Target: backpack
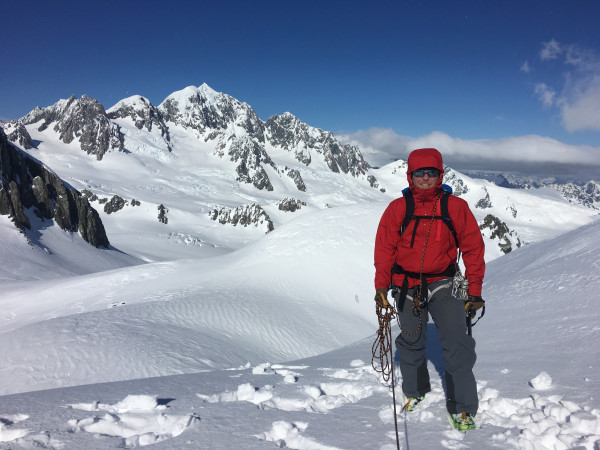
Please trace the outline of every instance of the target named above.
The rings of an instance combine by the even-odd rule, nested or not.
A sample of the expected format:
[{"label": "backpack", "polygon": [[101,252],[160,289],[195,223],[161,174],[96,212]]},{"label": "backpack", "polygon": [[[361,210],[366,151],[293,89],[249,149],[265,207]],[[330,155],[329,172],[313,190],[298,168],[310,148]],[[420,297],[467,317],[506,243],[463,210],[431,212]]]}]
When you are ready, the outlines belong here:
[{"label": "backpack", "polygon": [[[436,277],[454,277],[459,269],[457,262],[449,265],[446,270],[440,273],[421,273],[406,271],[394,261],[392,268],[392,276],[395,274],[401,274],[405,276],[402,286],[397,286],[391,283],[390,288],[395,291],[396,306],[401,310],[407,295],[408,287],[408,277],[419,279],[421,283],[418,292],[414,294],[421,302],[426,303],[428,300],[428,279]],[[405,216],[399,232],[401,236],[407,228],[411,220],[415,220],[415,224],[411,240],[411,249],[413,246],[418,224],[421,219],[426,220],[431,220],[432,216],[414,216],[415,204],[413,195],[410,188],[406,188],[402,191],[406,204]],[[448,211],[448,200],[452,193],[452,188],[448,185],[442,183],[442,194],[440,200],[440,215],[433,216],[433,219],[442,220],[450,230],[454,238],[457,248],[459,248],[458,238]],[[425,296],[420,296],[422,291]]]},{"label": "backpack", "polygon": [[[431,216],[418,216],[414,215],[415,205],[413,194],[411,190],[407,187],[402,191],[406,204],[405,216],[399,232],[400,236],[405,232],[411,220],[415,220],[415,224],[412,235],[410,247],[413,248],[416,233],[420,219],[431,219]],[[442,195],[440,201],[440,215],[433,216],[433,219],[442,220],[444,224],[448,227],[455,240],[457,248],[459,247],[458,238],[448,211],[448,199],[451,194],[452,196],[452,188],[448,185],[442,183]]]}]

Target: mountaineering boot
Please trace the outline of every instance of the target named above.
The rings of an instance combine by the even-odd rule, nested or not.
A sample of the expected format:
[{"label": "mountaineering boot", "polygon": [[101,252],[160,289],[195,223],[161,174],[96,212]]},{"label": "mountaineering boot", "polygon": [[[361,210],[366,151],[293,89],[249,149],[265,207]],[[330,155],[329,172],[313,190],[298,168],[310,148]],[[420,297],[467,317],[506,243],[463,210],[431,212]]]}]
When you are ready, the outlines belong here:
[{"label": "mountaineering boot", "polygon": [[475,424],[473,415],[464,412],[457,414],[449,414],[449,421],[452,426],[456,429],[462,432],[466,432],[467,430],[471,430],[476,428],[476,424]]},{"label": "mountaineering boot", "polygon": [[407,402],[403,407],[402,410],[405,411],[412,411],[424,400],[424,396],[421,396],[417,398],[409,398]]}]

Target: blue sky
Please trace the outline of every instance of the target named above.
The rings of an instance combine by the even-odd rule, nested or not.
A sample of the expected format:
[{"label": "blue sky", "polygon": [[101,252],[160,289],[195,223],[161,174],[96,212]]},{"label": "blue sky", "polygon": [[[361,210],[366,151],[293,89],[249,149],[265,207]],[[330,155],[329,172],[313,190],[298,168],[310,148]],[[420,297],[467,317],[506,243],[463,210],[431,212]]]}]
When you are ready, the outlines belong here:
[{"label": "blue sky", "polygon": [[141,94],[157,105],[173,91],[204,83],[251,105],[262,119],[288,111],[310,125],[354,138],[357,142],[380,131],[403,140],[442,133],[457,141],[494,140],[530,135],[549,137],[569,146],[586,146],[588,154],[597,155],[600,165],[600,34],[598,30],[600,2],[594,0],[504,1],[341,1],[251,1],[156,1],[150,0],[60,1],[0,0],[3,22],[0,28],[0,120],[20,118],[36,106],[45,107],[71,95],[94,97],[107,108],[129,95]]}]

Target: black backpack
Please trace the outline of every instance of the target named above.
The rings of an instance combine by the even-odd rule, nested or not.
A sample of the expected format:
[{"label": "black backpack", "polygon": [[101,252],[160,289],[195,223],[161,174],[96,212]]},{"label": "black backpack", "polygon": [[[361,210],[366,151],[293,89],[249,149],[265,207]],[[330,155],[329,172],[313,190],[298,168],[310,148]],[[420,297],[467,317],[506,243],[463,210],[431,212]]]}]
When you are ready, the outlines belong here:
[{"label": "black backpack", "polygon": [[[417,228],[420,220],[431,219],[431,216],[418,216],[414,215],[415,205],[413,194],[410,188],[405,188],[402,192],[406,203],[406,207],[404,220],[398,234],[402,235],[407,228],[411,220],[415,220],[415,224],[413,230],[410,247],[413,248]],[[457,248],[459,247],[458,238],[448,211],[448,199],[452,194],[452,188],[448,185],[442,183],[442,195],[440,201],[440,214],[433,217],[435,219],[442,220],[450,230],[455,240]]]},{"label": "black backpack", "polygon": [[[405,275],[402,286],[390,285],[390,288],[397,292],[393,295],[396,299],[396,306],[401,310],[407,295],[408,287],[408,277],[419,279],[421,283],[417,297],[427,303],[427,297],[421,297],[420,291],[427,292],[428,279],[436,277],[453,277],[456,273],[458,264],[454,263],[449,265],[446,270],[440,273],[421,273],[406,271],[394,261],[391,273]],[[414,216],[415,204],[413,194],[409,187],[402,191],[406,204],[405,217],[399,231],[400,236],[406,230],[411,220],[415,220],[415,224],[411,240],[411,249],[413,246],[417,228],[420,220],[431,220],[432,216]],[[441,211],[439,216],[433,216],[433,219],[442,220],[449,229],[454,237],[457,248],[459,247],[458,238],[448,211],[448,200],[452,193],[452,188],[443,183],[440,204]]]}]

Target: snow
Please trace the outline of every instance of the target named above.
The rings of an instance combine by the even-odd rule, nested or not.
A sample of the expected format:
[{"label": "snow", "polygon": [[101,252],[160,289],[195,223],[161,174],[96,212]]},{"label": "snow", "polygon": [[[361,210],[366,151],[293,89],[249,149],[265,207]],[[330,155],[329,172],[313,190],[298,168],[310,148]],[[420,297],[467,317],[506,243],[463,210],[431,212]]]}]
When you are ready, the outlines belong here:
[{"label": "snow", "polygon": [[[152,448],[266,448],[329,449],[396,448],[391,388],[371,366],[371,350],[377,325],[373,303],[373,242],[378,221],[387,204],[406,186],[405,168],[398,162],[374,171],[384,193],[353,177],[294,162],[279,148],[276,158],[301,172],[308,190],[300,193],[283,176],[273,193],[238,184],[230,172],[232,162],[213,156],[210,142],[203,142],[171,124],[173,153],[166,151],[158,134],[140,134],[129,119],[119,119],[132,153],[107,153],[101,162],[58,140],[50,128],[42,133],[28,126],[32,138],[42,143],[30,152],[78,190],[86,188],[103,197],[119,196],[142,204],[109,215],[95,202],[112,244],[110,249],[96,249],[47,221],[34,236],[20,234],[5,216],[0,216],[0,292],[0,448],[34,448],[97,449],[148,446]],[[469,190],[463,197],[472,205],[489,192],[493,207],[474,211],[479,221],[489,212],[500,217],[528,243],[504,256],[493,241],[486,241],[487,266],[483,294],[487,304],[486,315],[473,329],[478,355],[475,371],[480,401],[477,430],[464,434],[450,428],[446,419],[442,353],[434,324],[428,324],[428,357],[432,389],[416,412],[397,414],[401,449],[464,448],[597,449],[600,444],[600,307],[600,223],[591,210],[569,203],[546,191],[506,190],[483,181],[461,176]],[[207,217],[214,206],[235,207],[256,201],[265,207],[275,225],[274,232],[220,225]],[[275,204],[287,196],[308,203],[295,213],[279,211]],[[157,222],[157,205],[168,206],[168,225]],[[398,369],[395,376],[398,411],[404,399]]]},{"label": "snow", "polygon": [[[370,351],[376,325],[370,297],[370,264],[366,261],[370,238],[349,244],[374,226],[379,209],[353,206],[322,211],[318,227],[309,228],[309,214],[231,254],[200,259],[139,265],[90,275],[55,280],[45,289],[21,285],[4,295],[2,311],[19,311],[16,318],[2,320],[2,394],[0,398],[0,439],[12,448],[42,445],[52,448],[107,448],[152,445],[156,448],[355,448],[395,448],[390,390],[371,366]],[[446,422],[441,348],[431,323],[429,357],[433,389],[417,412],[399,415],[401,448],[596,448],[600,439],[600,381],[598,377],[600,314],[592,294],[600,288],[598,221],[562,236],[525,247],[489,263],[484,291],[489,311],[473,331],[478,343],[479,430],[463,434],[450,429]],[[343,260],[348,275],[334,277]],[[111,308],[117,293],[127,304]],[[93,289],[112,279],[110,289]],[[296,255],[294,260],[282,257],[285,253]],[[576,306],[567,306],[572,299],[578,299]],[[403,394],[397,389],[398,405]]]}]

